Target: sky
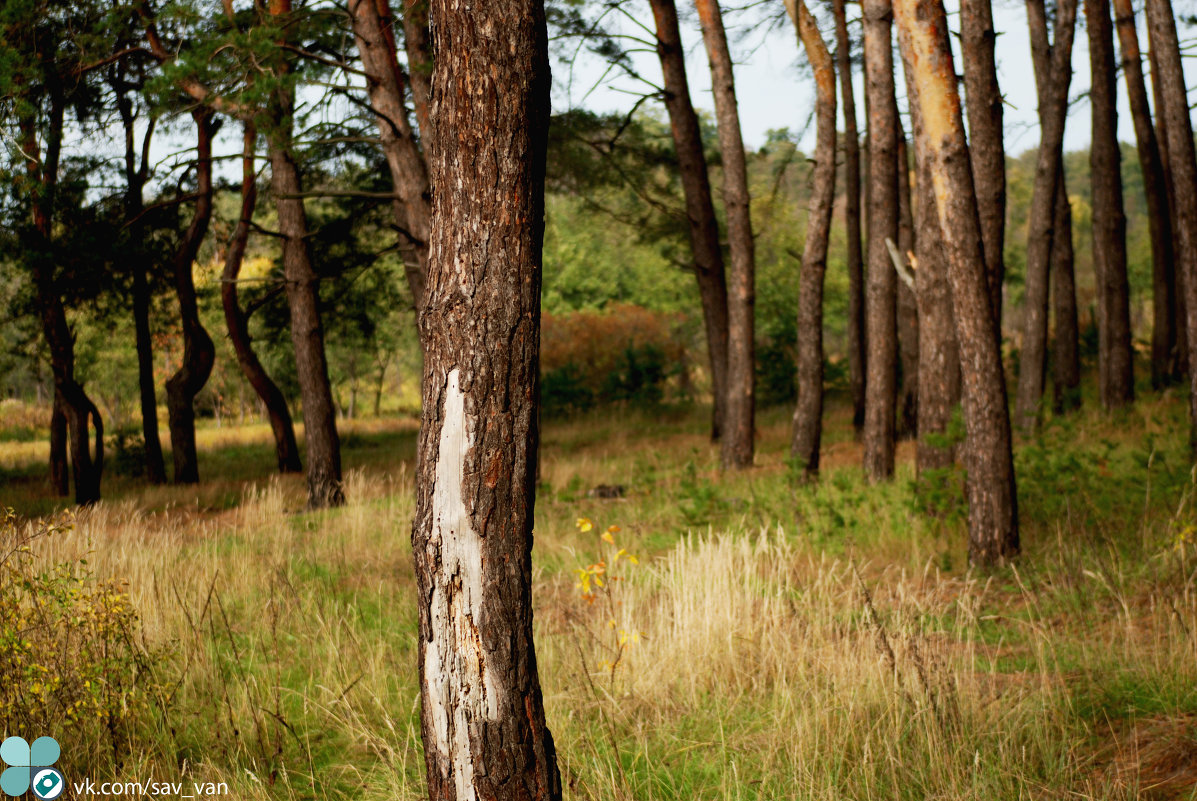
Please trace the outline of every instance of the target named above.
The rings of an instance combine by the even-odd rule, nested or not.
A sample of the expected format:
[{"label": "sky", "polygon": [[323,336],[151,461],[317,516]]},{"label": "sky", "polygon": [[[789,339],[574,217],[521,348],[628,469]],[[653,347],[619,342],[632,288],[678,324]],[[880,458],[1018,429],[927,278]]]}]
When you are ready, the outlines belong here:
[{"label": "sky", "polygon": [[[780,2],[725,16],[734,60],[737,97],[745,145],[751,149],[762,146],[770,129],[788,128],[802,133],[799,146],[808,151],[814,148],[814,82],[788,19],[766,33],[748,29]],[[1036,88],[1027,33],[1025,5],[1011,0],[993,0],[999,82],[1007,105],[1004,106],[1006,148],[1009,156],[1021,153],[1037,145]],[[580,104],[595,111],[629,110],[644,85],[624,76],[604,75],[604,65],[593,55],[574,65],[571,77],[569,67],[554,62],[554,110]],[[694,106],[714,113],[707,59],[692,8],[686,0],[678,2],[682,17],[682,38],[687,50],[687,70]],[[1082,11],[1074,42],[1070,98],[1082,97],[1089,90],[1089,52]],[[1065,132],[1065,150],[1086,149],[1090,140],[1090,107],[1084,99],[1072,105]],[[1124,81],[1118,80],[1118,138],[1127,143],[1135,142]],[[654,52],[634,55],[637,68],[649,79],[660,82],[660,72]],[[819,16],[825,39],[834,50],[834,38],[829,14],[821,0],[807,0]],[[861,74],[855,76],[858,124],[865,125]],[[1197,0],[1173,0],[1177,15],[1197,13]],[[958,31],[959,0],[946,0],[952,30]],[[1186,63],[1186,83],[1192,91],[1197,80],[1197,64]],[[624,20],[617,25],[622,32],[643,34],[635,22]],[[900,108],[905,108],[904,78],[896,76]],[[1146,53],[1147,39],[1140,13],[1139,47]],[[859,17],[859,4],[849,3],[849,21]],[[859,36],[859,23],[849,29]],[[957,71],[960,71],[959,51],[956,51]]]}]

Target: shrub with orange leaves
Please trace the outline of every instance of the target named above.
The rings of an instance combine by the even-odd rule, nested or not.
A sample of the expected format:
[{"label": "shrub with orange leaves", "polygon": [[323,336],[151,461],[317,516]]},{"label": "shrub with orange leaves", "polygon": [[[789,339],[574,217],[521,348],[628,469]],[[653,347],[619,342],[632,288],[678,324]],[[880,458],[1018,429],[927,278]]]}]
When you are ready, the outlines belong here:
[{"label": "shrub with orange leaves", "polygon": [[683,331],[685,319],[681,314],[659,312],[628,304],[613,304],[601,311],[580,311],[559,315],[543,315],[541,338],[542,402],[546,412],[555,413],[582,410],[612,402],[657,403],[682,394],[688,383],[686,338]]}]

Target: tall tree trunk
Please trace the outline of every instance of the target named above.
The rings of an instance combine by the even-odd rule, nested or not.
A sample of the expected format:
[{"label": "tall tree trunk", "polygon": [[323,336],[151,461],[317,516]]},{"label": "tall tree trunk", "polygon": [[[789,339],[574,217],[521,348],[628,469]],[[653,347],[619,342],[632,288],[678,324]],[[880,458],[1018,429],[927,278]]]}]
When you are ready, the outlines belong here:
[{"label": "tall tree trunk", "polygon": [[864,445],[864,470],[871,482],[889,479],[894,472],[895,434],[897,333],[896,320],[896,276],[886,243],[887,239],[896,240],[898,223],[897,129],[898,117],[895,97],[892,40],[892,5],[890,0],[863,0],[865,69],[868,116],[869,206],[868,221],[868,288],[866,308],[866,338],[868,343]]},{"label": "tall tree trunk", "polygon": [[[907,285],[903,280],[896,283],[897,303],[896,319],[898,332],[900,379],[898,394],[896,436],[900,438],[917,438],[917,417],[919,370],[919,320],[914,287]],[[901,257],[906,260],[916,250],[916,232],[913,218],[910,159],[906,137],[899,120],[899,134],[897,152],[899,219],[897,246]]]},{"label": "tall tree trunk", "polygon": [[1055,218],[1051,260],[1053,317],[1055,326],[1053,344],[1053,413],[1060,414],[1079,408],[1081,403],[1080,384],[1079,327],[1076,298],[1072,225],[1072,211],[1062,163],[1058,175],[1054,214]]},{"label": "tall tree trunk", "polygon": [[1169,207],[1162,161],[1152,119],[1138,42],[1133,6],[1130,0],[1113,0],[1115,21],[1120,43],[1122,69],[1124,73],[1136,136],[1138,156],[1143,177],[1153,264],[1153,322],[1151,372],[1153,388],[1159,389],[1169,383],[1176,331],[1174,288],[1173,239]]},{"label": "tall tree trunk", "polygon": [[[336,426],[336,409],[330,386],[321,320],[317,275],[313,267],[308,242],[308,227],[299,169],[292,151],[292,122],[294,110],[294,91],[284,79],[291,66],[283,57],[276,64],[278,83],[270,109],[271,127],[267,135],[272,171],[272,187],[276,203],[279,231],[283,239],[282,254],[287,297],[290,310],[290,326],[302,403],[307,464],[308,504],[313,508],[341,505],[344,501],[339,438]],[[271,0],[270,13],[277,17],[290,16],[292,0]]]},{"label": "tall tree trunk", "polygon": [[955,462],[955,447],[944,441],[961,394],[960,354],[957,343],[950,285],[934,192],[928,167],[920,164],[918,172],[917,236],[916,241],[917,266],[915,274],[919,320],[918,356],[919,366],[916,471],[920,476],[926,471],[950,468]]},{"label": "tall tree trunk", "polygon": [[863,431],[865,411],[866,354],[863,257],[861,235],[861,158],[852,73],[851,46],[847,25],[845,0],[833,0],[836,42],[836,58],[839,75],[842,113],[844,124],[843,136],[845,191],[846,265],[848,273],[848,308],[847,335],[849,374],[853,407],[853,424],[858,436]]},{"label": "tall tree trunk", "polygon": [[197,483],[199,479],[195,429],[194,401],[211,374],[215,357],[215,346],[200,320],[192,269],[210,222],[213,202],[211,141],[218,126],[211,111],[202,108],[192,112],[198,133],[197,160],[197,197],[191,222],[176,251],[173,262],[175,288],[180,310],[184,350],[181,366],[166,382],[169,427],[171,440],[175,484]]},{"label": "tall tree trunk", "polygon": [[138,369],[139,397],[146,464],[146,478],[151,484],[158,485],[165,483],[166,477],[163,453],[160,440],[154,370],[153,344],[149,316],[151,301],[151,293],[148,280],[148,266],[139,254],[134,254],[132,299]]},{"label": "tall tree trunk", "polygon": [[397,197],[391,204],[399,235],[406,276],[418,320],[426,284],[431,200],[426,163],[409,120],[403,77],[399,67],[392,20],[387,0],[350,0],[348,8],[363,69],[367,74],[367,93],[376,118],[383,149]]},{"label": "tall tree trunk", "polygon": [[832,212],[834,203],[836,162],[836,85],[834,64],[816,22],[802,0],[786,0],[786,7],[806,52],[816,80],[817,138],[806,234],[799,285],[797,364],[798,397],[793,419],[791,456],[801,462],[806,476],[812,478],[818,475],[823,403],[823,289]]},{"label": "tall tree trunk", "polygon": [[543,194],[550,89],[546,31],[542,3],[535,0],[468,6],[448,0],[434,0],[431,8],[436,54],[433,104],[436,109],[430,161],[434,200],[428,299],[421,328],[424,340],[423,417],[418,449],[417,504],[412,533],[419,599],[421,718],[430,799],[561,799],[561,787],[553,740],[547,729],[533,643],[531,555],[538,431],[537,418]]},{"label": "tall tree trunk", "polygon": [[755,261],[746,160],[739,121],[731,58],[718,0],[695,0],[710,65],[723,170],[723,197],[726,214],[731,266],[728,288],[728,353],[727,392],[721,440],[722,462],[725,469],[738,469],[752,466],[754,453],[755,377],[754,315],[755,303]]},{"label": "tall tree trunk", "polygon": [[1057,194],[1062,175],[1063,139],[1066,121],[1072,47],[1075,30],[1076,0],[1062,0],[1057,4],[1054,43],[1048,41],[1046,8],[1043,0],[1030,0],[1027,4],[1028,21],[1038,93],[1041,137],[1037,157],[1028,223],[1023,333],[1020,354],[1020,367],[1016,401],[1016,420],[1021,431],[1028,435],[1038,428],[1046,376],[1050,274],[1057,216]]},{"label": "tall tree trunk", "polygon": [[1121,153],[1117,138],[1115,62],[1109,0],[1085,0],[1091,71],[1092,137],[1090,164],[1092,185],[1093,245],[1096,283],[1099,347],[1099,393],[1104,409],[1114,409],[1133,402],[1134,392],[1126,250],[1126,221],[1123,208],[1121,172]]},{"label": "tall tree trunk", "polygon": [[[55,387],[55,405],[60,410],[51,426],[52,479],[58,491],[67,483],[62,476],[61,442],[62,420],[65,415],[76,504],[86,505],[99,501],[103,466],[103,424],[97,409],[75,377],[74,335],[69,326],[55,274],[55,257],[52,237],[54,208],[64,123],[65,102],[56,83],[50,80],[51,101],[44,156],[37,137],[36,121],[30,116],[21,115],[19,122],[27,173],[35,194],[32,206],[32,222],[22,249],[31,268],[39,315],[49,352]],[[94,454],[90,435],[94,424],[95,434]]]},{"label": "tall tree trunk", "polygon": [[1006,214],[1006,171],[1003,137],[1002,97],[998,83],[995,53],[995,37],[990,0],[961,0],[961,51],[967,109],[969,143],[986,264],[986,274],[997,335],[1000,342],[1003,303],[1005,218]]},{"label": "tall tree trunk", "polygon": [[[1155,104],[1155,129],[1164,179],[1164,188],[1168,209],[1174,260],[1176,256],[1177,238],[1177,220],[1175,191],[1171,167],[1170,150],[1168,138],[1166,102],[1161,81],[1157,50],[1153,43],[1150,26],[1148,26],[1149,58],[1151,72],[1153,97]],[[1181,382],[1188,373],[1187,337],[1185,331],[1185,293],[1179,266],[1175,261],[1170,272],[1173,280],[1172,287],[1174,327],[1174,339],[1170,344],[1171,357],[1168,382]]]},{"label": "tall tree trunk", "polygon": [[156,123],[153,117],[149,118],[142,140],[140,158],[137,152],[134,109],[123,84],[114,92],[125,135],[125,174],[126,184],[124,216],[126,232],[131,246],[127,255],[132,263],[132,305],[138,366],[139,396],[145,457],[146,478],[153,485],[165,484],[166,476],[159,431],[153,361],[153,347],[149,316],[152,297],[148,279],[150,256],[141,245],[142,229],[140,222],[144,209],[143,190],[149,176],[149,150]]},{"label": "tall tree trunk", "polygon": [[[1153,50],[1157,50],[1158,70],[1166,111],[1165,119],[1170,162],[1175,190],[1178,271],[1186,302],[1185,325],[1190,366],[1197,351],[1197,162],[1180,49],[1170,0],[1147,0],[1146,9]],[[1197,369],[1190,369],[1190,442],[1192,458],[1197,462]]]},{"label": "tall tree trunk", "polygon": [[292,420],[285,396],[268,374],[253,349],[247,316],[240,306],[237,283],[246,248],[257,196],[256,173],[254,159],[256,131],[251,123],[246,123],[244,133],[242,195],[241,212],[227,251],[222,275],[221,298],[227,330],[241,370],[265,408],[275,443],[278,470],[282,473],[299,473],[302,467]]},{"label": "tall tree trunk", "polygon": [[711,440],[720,438],[723,416],[727,401],[728,299],[723,256],[699,122],[691,101],[685,67],[685,52],[682,44],[674,0],[650,0],[657,30],[657,50],[664,78],[665,98],[685,201],[689,237],[693,258],[693,266],[700,294],[711,372],[713,403]]},{"label": "tall tree trunk", "polygon": [[910,102],[918,104],[923,131],[917,146],[929,167],[948,263],[948,273],[961,360],[964,413],[967,432],[966,453],[970,562],[989,566],[1017,554],[1019,546],[1017,504],[1011,445],[1011,431],[999,344],[995,336],[980,221],[952,60],[947,22],[942,0],[898,0],[893,4],[903,61],[915,93]]},{"label": "tall tree trunk", "polygon": [[[911,102],[909,106],[915,155],[917,198],[915,209],[916,236],[915,241],[914,278],[919,321],[918,355],[921,380],[918,385],[917,414],[916,474],[921,477],[928,471],[944,470],[955,465],[956,447],[945,440],[961,393],[961,372],[948,270],[932,178],[925,148],[918,145],[924,137],[919,103]],[[908,99],[917,96],[912,73],[904,70]]]}]

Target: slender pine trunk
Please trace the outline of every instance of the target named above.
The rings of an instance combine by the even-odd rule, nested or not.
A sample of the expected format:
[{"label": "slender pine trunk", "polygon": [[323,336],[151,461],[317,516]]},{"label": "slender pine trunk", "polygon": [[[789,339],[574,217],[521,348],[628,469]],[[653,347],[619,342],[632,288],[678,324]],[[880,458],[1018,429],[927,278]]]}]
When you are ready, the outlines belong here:
[{"label": "slender pine trunk", "polygon": [[836,85],[833,61],[815,21],[802,0],[786,0],[786,6],[815,75],[817,95],[816,102],[817,138],[806,234],[799,284],[797,376],[798,396],[793,421],[791,456],[801,462],[806,476],[812,478],[818,475],[822,420],[823,394],[823,289],[835,189],[836,157]]},{"label": "slender pine trunk", "polygon": [[866,303],[866,336],[868,344],[864,444],[864,470],[870,481],[891,479],[894,471],[897,349],[896,275],[885,240],[897,239],[898,219],[897,134],[898,116],[895,96],[892,38],[892,6],[890,0],[863,0],[865,73],[868,114],[869,209],[868,220],[868,289]]},{"label": "slender pine trunk", "polygon": [[848,276],[848,304],[847,337],[850,387],[853,407],[853,425],[858,437],[863,431],[865,412],[866,357],[864,283],[861,219],[861,159],[859,134],[857,123],[851,52],[851,41],[848,33],[845,0],[832,0],[835,23],[836,55],[843,121],[843,150],[844,154],[845,202],[846,265]]},{"label": "slender pine trunk", "polygon": [[728,349],[727,394],[721,440],[722,463],[725,470],[752,467],[754,454],[755,376],[754,310],[755,306],[755,260],[746,159],[741,133],[731,58],[718,0],[695,0],[711,71],[724,178],[723,192],[731,265],[728,283]]},{"label": "slender pine trunk", "polygon": [[1110,410],[1130,404],[1134,399],[1133,362],[1132,358],[1126,247],[1126,227],[1121,176],[1121,152],[1117,138],[1115,62],[1109,0],[1085,0],[1084,5],[1088,32],[1091,76],[1092,140],[1090,155],[1093,220],[1093,247],[1096,284],[1099,350],[1099,394],[1103,408]]},{"label": "slender pine trunk", "polygon": [[665,98],[683,191],[694,272],[699,288],[711,372],[713,404],[711,432],[712,440],[719,440],[723,427],[723,417],[727,402],[728,300],[724,261],[699,122],[692,104],[685,67],[685,58],[674,0],[650,0],[657,32],[657,51],[664,79]]}]

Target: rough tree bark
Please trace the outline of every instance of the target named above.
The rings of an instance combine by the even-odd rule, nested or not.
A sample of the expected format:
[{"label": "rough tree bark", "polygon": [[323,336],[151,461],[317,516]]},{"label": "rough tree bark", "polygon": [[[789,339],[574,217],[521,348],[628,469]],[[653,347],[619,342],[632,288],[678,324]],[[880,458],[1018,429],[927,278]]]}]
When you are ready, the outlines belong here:
[{"label": "rough tree bark", "polygon": [[914,90],[913,103],[918,103],[922,132],[917,146],[929,167],[946,254],[960,355],[967,440],[965,448],[969,510],[969,557],[974,564],[992,565],[1017,554],[1019,546],[1017,505],[1008,408],[999,344],[995,336],[980,223],[945,14],[942,0],[895,0],[894,9],[903,61]]},{"label": "rough tree bark", "polygon": [[[955,465],[956,447],[945,440],[961,391],[960,362],[947,264],[930,168],[924,147],[918,145],[924,138],[919,104],[909,103],[915,155],[917,200],[914,208],[916,230],[914,267],[915,291],[919,321],[918,357],[921,380],[918,385],[917,414],[916,474],[921,477],[928,471],[944,470]],[[907,97],[914,97],[916,92],[910,71],[906,71]]]},{"label": "rough tree bark", "polygon": [[1054,214],[1055,218],[1051,260],[1052,300],[1054,321],[1053,358],[1053,413],[1060,414],[1077,409],[1081,405],[1080,383],[1079,328],[1076,297],[1072,224],[1072,211],[1062,163],[1058,175]]},{"label": "rough tree bark", "polygon": [[889,479],[894,472],[897,338],[896,321],[896,276],[885,239],[896,240],[898,224],[897,132],[898,116],[895,96],[892,39],[892,5],[890,0],[862,0],[868,125],[869,206],[868,217],[868,286],[866,306],[867,371],[866,386],[866,414],[864,434],[864,470],[871,482]]},{"label": "rough tree bark", "polygon": [[1103,408],[1114,409],[1133,402],[1134,392],[1126,250],[1126,220],[1123,207],[1121,172],[1121,153],[1117,138],[1115,62],[1109,0],[1085,0],[1091,71],[1092,138],[1090,164],[1092,186],[1093,244],[1096,283],[1099,350],[1099,394]]},{"label": "rough tree bark", "polygon": [[449,0],[434,0],[431,7],[435,52],[431,170],[434,193],[430,272],[424,318],[423,422],[419,439],[417,501],[412,536],[419,599],[421,718],[429,792],[431,799],[561,799],[561,789],[553,741],[546,724],[533,644],[531,559],[537,449],[538,363],[544,177],[550,82],[543,4],[535,0],[468,6]]},{"label": "rough tree bark", "polygon": [[208,229],[213,207],[212,159],[212,139],[218,127],[213,112],[203,107],[191,112],[197,128],[196,201],[192,219],[175,252],[172,267],[176,295],[179,305],[184,350],[180,368],[165,382],[175,484],[197,483],[199,479],[195,429],[194,400],[209,378],[215,359],[215,347],[200,319],[192,268]]},{"label": "rough tree bark", "polygon": [[244,125],[243,172],[241,192],[242,200],[240,215],[227,250],[222,274],[221,297],[226,326],[241,370],[265,408],[275,442],[278,471],[282,473],[298,473],[302,468],[291,415],[284,395],[268,374],[252,347],[248,316],[240,306],[237,283],[248,241],[257,195],[255,159],[256,130],[250,122]]},{"label": "rough tree bark", "polygon": [[693,265],[701,299],[712,381],[713,408],[711,433],[713,440],[720,438],[727,391],[728,301],[724,261],[699,122],[691,100],[685,68],[685,52],[682,44],[674,0],[650,0],[656,25],[657,51],[663,74],[666,106],[668,112],[685,202],[689,237],[693,258]]},{"label": "rough tree bark", "polygon": [[1023,332],[1020,354],[1020,368],[1016,399],[1016,418],[1019,429],[1026,434],[1032,433],[1039,425],[1046,376],[1050,274],[1057,213],[1057,194],[1062,175],[1063,141],[1071,76],[1071,58],[1077,6],[1076,0],[1062,0],[1057,5],[1054,41],[1049,43],[1045,0],[1027,0],[1027,10],[1034,68],[1037,85],[1041,136],[1038,150],[1028,223]]},{"label": "rough tree bark", "polygon": [[919,367],[916,472],[921,476],[925,471],[947,469],[955,463],[955,447],[944,441],[961,394],[960,354],[957,343],[950,284],[932,181],[927,167],[920,166],[918,183],[919,201],[917,205],[918,230],[916,242],[917,267],[915,274],[919,319]]},{"label": "rough tree bark", "polygon": [[1153,320],[1151,368],[1152,386],[1157,389],[1169,384],[1176,332],[1174,288],[1173,236],[1162,160],[1152,118],[1143,71],[1132,0],[1113,0],[1115,23],[1120,43],[1121,64],[1125,79],[1136,136],[1137,152],[1143,177],[1153,261]]},{"label": "rough tree bark", "polygon": [[[1197,161],[1178,37],[1170,0],[1147,0],[1146,9],[1153,50],[1157,50],[1158,72],[1166,110],[1165,121],[1174,189],[1178,261],[1177,268],[1186,303],[1185,327],[1190,361],[1197,352]],[[1190,442],[1192,458],[1197,462],[1197,370],[1190,370]]]},{"label": "rough tree bark", "polygon": [[[1168,207],[1170,229],[1173,235],[1173,256],[1176,257],[1177,221],[1175,191],[1171,167],[1170,152],[1167,127],[1167,104],[1164,96],[1157,51],[1152,39],[1151,30],[1148,25],[1149,59],[1153,97],[1155,104],[1155,131],[1164,177],[1164,186]],[[1185,332],[1185,294],[1178,264],[1174,263],[1172,269],[1172,296],[1174,300],[1174,338],[1171,344],[1171,359],[1168,379],[1169,383],[1182,381],[1188,372],[1187,338]]]},{"label": "rough tree bark", "polygon": [[[336,426],[335,407],[329,380],[318,294],[318,277],[313,267],[308,242],[308,227],[299,169],[293,155],[291,127],[294,109],[294,90],[285,79],[292,67],[285,57],[280,57],[275,64],[277,82],[269,105],[267,139],[272,171],[272,187],[277,211],[287,298],[290,310],[290,326],[302,403],[307,466],[308,504],[314,508],[341,505],[344,501],[339,438]],[[270,14],[277,18],[290,16],[292,0],[270,0]]]},{"label": "rough tree bark", "polygon": [[816,83],[816,115],[817,123],[815,160],[799,286],[797,362],[797,403],[793,418],[791,456],[801,462],[806,476],[812,478],[818,475],[823,399],[823,289],[832,212],[834,203],[836,162],[836,85],[834,64],[816,22],[802,0],[786,0],[786,7],[811,64]]},{"label": "rough tree bark", "polygon": [[363,69],[367,74],[367,92],[379,131],[383,150],[397,197],[391,204],[398,233],[406,277],[418,321],[426,284],[431,200],[426,161],[411,125],[405,100],[404,78],[399,66],[393,28],[394,23],[387,0],[350,0],[348,8]]},{"label": "rough tree bark", "polygon": [[861,158],[852,73],[851,44],[847,26],[845,0],[833,0],[833,11],[835,20],[836,58],[840,82],[841,107],[844,124],[843,138],[845,193],[846,264],[848,275],[848,308],[847,335],[849,374],[853,407],[853,424],[858,437],[863,430],[865,413],[866,356],[863,258],[861,236]]},{"label": "rough tree bark", "polygon": [[[918,425],[917,417],[919,370],[919,324],[915,288],[899,280],[896,284],[896,313],[900,376],[898,388],[896,437],[904,439],[917,437]],[[906,136],[899,121],[897,154],[899,217],[897,246],[900,256],[905,259],[916,250],[916,230],[914,225],[909,150]]]},{"label": "rough tree bark", "polygon": [[1006,170],[1003,131],[1002,97],[998,83],[995,54],[996,37],[989,0],[961,0],[961,51],[967,110],[969,143],[986,263],[986,274],[995,325],[1000,340],[1003,302],[1005,217],[1006,213]]},{"label": "rough tree bark", "polygon": [[728,287],[728,349],[727,394],[721,438],[721,456],[724,469],[740,469],[752,466],[754,451],[755,376],[754,319],[755,295],[755,261],[746,160],[739,120],[731,58],[718,0],[695,0],[710,66],[724,178],[723,191],[731,265]]}]

